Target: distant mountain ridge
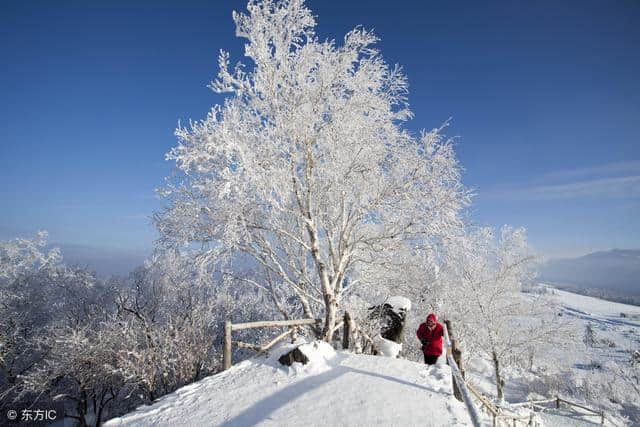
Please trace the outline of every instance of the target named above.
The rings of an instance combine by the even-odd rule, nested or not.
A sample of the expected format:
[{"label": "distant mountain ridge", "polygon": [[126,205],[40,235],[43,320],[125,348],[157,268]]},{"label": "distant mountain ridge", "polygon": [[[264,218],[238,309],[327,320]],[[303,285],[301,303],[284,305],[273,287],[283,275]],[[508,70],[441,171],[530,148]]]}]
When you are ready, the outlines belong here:
[{"label": "distant mountain ridge", "polygon": [[77,244],[53,243],[47,246],[50,248],[55,247],[60,248],[64,262],[68,265],[86,267],[95,272],[100,276],[104,277],[113,275],[126,276],[137,267],[142,265],[149,254],[142,250],[93,247]]},{"label": "distant mountain ridge", "polygon": [[552,282],[557,284],[572,285],[579,288],[596,289],[619,295],[632,296],[640,296],[640,249],[613,249],[613,250],[596,252],[572,259],[552,259],[542,265],[539,271],[539,278],[544,281]]}]

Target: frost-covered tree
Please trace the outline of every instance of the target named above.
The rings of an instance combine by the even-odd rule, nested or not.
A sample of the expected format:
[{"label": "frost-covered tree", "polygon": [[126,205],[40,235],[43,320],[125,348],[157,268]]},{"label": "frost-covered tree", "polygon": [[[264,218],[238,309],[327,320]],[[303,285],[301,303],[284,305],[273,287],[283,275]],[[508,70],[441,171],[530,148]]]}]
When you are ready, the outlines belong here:
[{"label": "frost-covered tree", "polygon": [[120,394],[128,388],[135,390],[135,384],[127,381],[122,369],[118,365],[118,355],[126,351],[129,344],[125,339],[126,335],[122,325],[114,322],[107,323],[90,323],[68,326],[55,326],[47,329],[47,334],[36,339],[36,345],[46,353],[46,357],[26,373],[20,377],[20,393],[36,396],[38,400],[45,398],[51,401],[65,401],[65,418],[73,419],[81,426],[99,426],[107,414],[107,410],[116,400]]},{"label": "frost-covered tree", "polygon": [[[154,217],[164,247],[198,245],[202,264],[213,264],[226,276],[261,290],[284,318],[302,315],[310,318],[324,316],[324,326],[317,334],[330,342],[343,298],[352,289],[374,285],[392,285],[398,270],[442,241],[459,224],[458,211],[468,203],[468,196],[460,181],[460,172],[450,140],[442,136],[442,128],[423,133],[417,138],[402,129],[401,124],[412,116],[407,104],[407,81],[400,68],[387,65],[375,47],[376,35],[359,27],[347,33],[342,44],[319,40],[315,33],[316,20],[301,0],[249,1],[247,14],[233,13],[237,35],[246,39],[245,54],[252,63],[248,66],[239,64],[230,70],[230,54],[220,52],[218,77],[210,86],[215,92],[229,94],[223,105],[215,105],[205,119],[177,129],[178,144],[166,157],[177,162],[178,172],[160,192],[169,201],[166,209]],[[238,258],[254,270],[251,275],[237,273]]]},{"label": "frost-covered tree", "polygon": [[127,350],[119,354],[118,363],[129,380],[135,382],[148,401],[152,401],[158,397],[215,371],[217,363],[217,353],[214,344],[219,334],[219,306],[209,283],[205,287],[180,256],[161,256],[155,255],[146,265],[133,273],[129,287],[120,290],[117,300],[118,322],[122,323],[123,337],[128,343]]},{"label": "frost-covered tree", "polygon": [[47,233],[41,230],[35,239],[16,239],[12,241],[0,241],[0,385],[5,385],[14,381],[16,374],[25,367],[15,365],[19,356],[25,349],[23,344],[28,338],[33,329],[33,320],[25,311],[30,307],[40,305],[29,299],[30,290],[20,281],[47,271],[55,270],[60,264],[60,253],[56,250],[52,250],[46,253],[42,251],[46,243]]},{"label": "frost-covered tree", "polygon": [[258,313],[259,318],[272,317],[274,313],[261,311],[264,306],[255,296],[255,290],[240,287],[237,293],[230,293],[222,281],[216,280],[207,269],[203,270],[189,255],[176,251],[156,251],[145,265],[134,272],[128,285],[120,288],[116,302],[118,313],[116,320],[121,326],[121,337],[127,344],[125,349],[118,354],[117,363],[127,381],[135,383],[144,401],[149,402],[184,385],[198,380],[217,371],[219,367],[222,339],[222,329],[226,318],[249,320]]},{"label": "frost-covered tree", "polygon": [[64,263],[59,248],[46,250],[47,233],[42,231],[34,238],[0,242],[0,407],[50,402],[54,400],[64,400],[67,411],[65,415],[79,421],[81,425],[92,425],[103,416],[105,407],[115,398],[123,380],[116,381],[115,369],[111,363],[116,353],[115,346],[126,345],[121,339],[121,330],[116,328],[107,329],[105,322],[113,312],[113,299],[108,285],[97,280],[94,274],[82,268],[70,267]]},{"label": "frost-covered tree", "polygon": [[447,261],[438,276],[439,285],[432,294],[440,307],[455,324],[456,338],[464,344],[467,354],[480,356],[492,362],[495,370],[497,397],[502,400],[504,379],[502,373],[503,368],[523,359],[531,363],[536,350],[562,339],[562,329],[559,324],[552,304],[541,295],[524,294],[520,292],[522,284],[531,281],[535,273],[534,266],[535,259],[527,242],[525,230],[521,228],[515,229],[506,226],[501,229],[498,239],[491,228],[471,228],[464,234],[452,240],[446,251]]},{"label": "frost-covered tree", "polygon": [[14,389],[18,376],[25,372],[39,360],[41,355],[32,345],[32,340],[39,335],[44,327],[58,316],[62,299],[57,297],[58,289],[52,289],[49,285],[52,280],[62,281],[73,274],[63,264],[59,249],[45,250],[47,235],[47,231],[40,231],[34,239],[21,238],[10,241],[0,241],[0,408],[7,404],[14,394]]},{"label": "frost-covered tree", "polygon": [[6,286],[22,276],[32,274],[41,270],[55,268],[60,265],[61,259],[61,255],[59,249],[55,248],[50,250],[45,253],[43,250],[47,243],[48,232],[43,230],[38,232],[36,237],[32,239],[19,238],[12,241],[0,241],[0,282],[3,286],[0,290],[5,297],[7,291]]}]

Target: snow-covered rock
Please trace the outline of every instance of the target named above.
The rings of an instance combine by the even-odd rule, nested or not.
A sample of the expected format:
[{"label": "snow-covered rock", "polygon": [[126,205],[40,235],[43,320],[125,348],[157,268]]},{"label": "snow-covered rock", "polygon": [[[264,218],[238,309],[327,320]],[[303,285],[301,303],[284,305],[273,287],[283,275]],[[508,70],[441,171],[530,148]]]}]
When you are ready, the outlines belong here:
[{"label": "snow-covered rock", "polygon": [[403,310],[407,312],[411,310],[412,304],[411,306],[411,302],[408,298],[401,296],[395,296],[389,298],[386,303],[393,307],[396,312]]},{"label": "snow-covered rock", "polygon": [[402,345],[390,340],[386,339],[379,335],[377,335],[373,338],[374,344],[380,355],[393,358],[397,358],[399,353],[402,349]]}]

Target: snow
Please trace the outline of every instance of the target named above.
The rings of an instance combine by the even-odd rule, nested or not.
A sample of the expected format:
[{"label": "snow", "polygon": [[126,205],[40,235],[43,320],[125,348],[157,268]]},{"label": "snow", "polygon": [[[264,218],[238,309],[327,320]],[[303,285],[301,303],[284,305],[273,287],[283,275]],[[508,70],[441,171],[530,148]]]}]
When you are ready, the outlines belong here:
[{"label": "snow", "polygon": [[[547,288],[547,295],[557,306],[557,315],[566,321],[568,336],[564,345],[541,349],[535,356],[533,369],[510,369],[505,372],[506,381],[505,396],[507,404],[533,399],[553,398],[557,394],[596,410],[603,409],[609,418],[613,418],[618,425],[640,425],[640,403],[631,391],[624,388],[611,369],[613,363],[627,366],[633,350],[640,349],[640,307],[623,304],[580,295],[543,285]],[[600,417],[572,410],[550,408],[540,415],[546,426],[566,426],[600,424]],[[467,373],[473,385],[484,393],[491,395],[495,394],[494,371],[490,361],[473,359],[467,367]],[[594,330],[594,345],[585,342],[585,331],[588,325]],[[591,390],[585,388],[584,383],[591,385]],[[523,299],[533,296],[524,294]],[[605,388],[609,382],[611,389]],[[610,402],[612,398],[619,403]]]},{"label": "snow", "polygon": [[[442,358],[432,367],[406,360],[392,357],[370,356],[335,350],[323,341],[301,344],[300,349],[310,359],[306,365],[295,363],[290,367],[282,367],[276,359],[295,345],[291,344],[282,345],[267,355],[261,355],[237,364],[227,371],[182,388],[148,406],[106,423],[109,427],[132,426],[334,426],[367,426],[372,425],[407,426],[430,425],[434,426],[471,425],[465,406],[452,397],[451,371]],[[561,396],[598,410],[603,409],[608,419],[619,425],[640,425],[640,410],[631,393],[617,404],[606,400],[609,396],[599,392],[593,397],[572,386],[584,378],[593,384],[613,381],[607,364],[623,362],[631,349],[640,349],[640,308],[548,288],[547,294],[557,305],[557,314],[567,321],[571,333],[565,345],[546,349],[537,354],[532,369],[511,368],[504,371],[506,381],[504,409],[527,415],[527,408],[514,408],[511,404],[532,399],[553,398],[558,391]],[[545,426],[582,426],[600,423],[600,418],[582,411],[551,405],[546,409],[536,414]],[[475,359],[466,366],[467,377],[475,388],[489,395],[494,394],[493,369],[490,362]],[[595,332],[595,346],[586,345],[584,338],[585,327],[590,324]],[[568,396],[562,386],[573,387],[577,394]],[[603,365],[603,369],[591,369],[593,361]],[[534,298],[529,294],[523,294],[522,298]],[[387,347],[378,343],[380,351]]]},{"label": "snow", "polygon": [[382,356],[384,356],[392,358],[396,358],[402,349],[402,344],[397,343],[393,341],[386,339],[379,335],[376,335],[373,339],[376,348]]},{"label": "snow", "polygon": [[390,298],[385,302],[388,304],[396,311],[402,310],[407,311],[407,312],[411,310],[411,302],[408,298],[401,296],[395,296]]},{"label": "snow", "polygon": [[622,312],[629,316],[636,316],[635,326],[640,326],[640,319],[637,318],[640,316],[640,307],[609,301],[587,296],[580,295],[557,289],[553,289],[554,294],[553,298],[558,302],[562,304],[566,309],[583,312],[588,315],[603,316],[608,316],[614,318],[619,318]]},{"label": "snow", "polygon": [[291,343],[282,345],[266,356],[258,356],[235,365],[231,369],[182,388],[156,401],[153,405],[139,408],[133,413],[109,421],[104,425],[109,427],[130,426],[228,426],[376,426],[445,426],[470,425],[469,417],[463,404],[452,396],[451,371],[444,363],[428,366],[406,360],[336,351],[323,341],[301,345],[300,349],[310,359],[307,364],[294,363],[292,367],[283,367],[277,360],[280,355],[294,347]]}]

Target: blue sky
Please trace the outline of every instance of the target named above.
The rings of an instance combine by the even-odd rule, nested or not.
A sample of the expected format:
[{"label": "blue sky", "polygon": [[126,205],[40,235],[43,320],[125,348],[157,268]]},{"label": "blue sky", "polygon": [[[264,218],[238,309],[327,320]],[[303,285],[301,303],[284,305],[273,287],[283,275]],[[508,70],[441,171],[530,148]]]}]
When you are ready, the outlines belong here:
[{"label": "blue sky", "polygon": [[[379,46],[387,62],[402,64],[410,81],[410,103],[416,117],[407,125],[409,129],[433,128],[452,116],[449,134],[458,136],[457,153],[465,169],[464,182],[478,193],[470,215],[477,224],[525,226],[531,242],[540,252],[552,256],[571,256],[613,248],[640,248],[640,2],[634,0],[604,1],[380,1],[311,0],[307,3],[317,17],[319,37],[339,39],[357,24],[376,31],[381,40]],[[229,50],[234,60],[242,59],[243,42],[235,37],[231,11],[244,9],[245,1],[2,1],[0,8],[0,239],[32,235],[39,229],[48,229],[53,242],[147,252],[156,236],[149,218],[162,205],[153,194],[173,168],[163,156],[176,142],[173,133],[178,120],[201,119],[220,98],[205,87],[217,72],[217,50]]]}]

